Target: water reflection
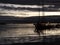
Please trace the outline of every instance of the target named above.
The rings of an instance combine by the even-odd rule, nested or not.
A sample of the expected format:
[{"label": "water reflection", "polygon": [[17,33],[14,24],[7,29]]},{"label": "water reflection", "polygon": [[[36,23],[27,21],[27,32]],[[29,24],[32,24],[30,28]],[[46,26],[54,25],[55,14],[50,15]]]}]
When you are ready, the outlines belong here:
[{"label": "water reflection", "polygon": [[[37,36],[37,33],[34,32],[35,28],[33,24],[9,24],[5,25],[0,25],[0,37],[15,37],[28,36]],[[56,28],[52,29],[48,30],[48,29],[43,31],[44,34],[41,34],[41,36],[45,36],[54,35],[60,35],[60,28]]]}]

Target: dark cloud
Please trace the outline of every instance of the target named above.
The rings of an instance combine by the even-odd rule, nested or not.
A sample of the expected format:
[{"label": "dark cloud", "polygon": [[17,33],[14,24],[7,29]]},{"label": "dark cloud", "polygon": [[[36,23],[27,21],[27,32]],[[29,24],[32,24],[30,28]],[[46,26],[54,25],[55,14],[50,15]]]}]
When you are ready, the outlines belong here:
[{"label": "dark cloud", "polygon": [[39,5],[40,4],[40,0],[0,0],[1,3],[9,3],[20,4],[34,4]]},{"label": "dark cloud", "polygon": [[29,5],[33,4],[35,5],[46,4],[54,4],[58,3],[56,4],[60,3],[60,0],[0,0],[1,3],[9,3],[20,4],[31,4]]}]

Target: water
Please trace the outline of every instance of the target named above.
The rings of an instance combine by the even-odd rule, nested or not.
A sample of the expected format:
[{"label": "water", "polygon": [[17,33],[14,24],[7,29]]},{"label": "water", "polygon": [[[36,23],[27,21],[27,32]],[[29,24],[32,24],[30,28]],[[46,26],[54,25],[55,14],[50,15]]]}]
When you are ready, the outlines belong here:
[{"label": "water", "polygon": [[[20,42],[20,43],[24,43],[24,42],[31,42],[32,41],[32,42],[36,42],[38,38],[39,38],[38,35],[36,33],[34,33],[34,25],[33,24],[7,24],[7,25],[0,25],[1,28],[0,28],[0,43],[2,44],[2,43],[5,44],[5,43],[10,43],[11,44],[11,43],[19,43]],[[36,41],[34,41],[36,39]],[[34,39],[34,38],[36,38]],[[32,36],[32,37],[31,37]],[[5,41],[6,40],[6,41]]]},{"label": "water", "polygon": [[[40,38],[38,34],[34,32],[35,27],[34,26],[33,24],[8,24],[6,25],[0,25],[0,44],[7,44],[16,43],[20,43],[33,42],[44,42],[42,41],[47,42],[55,42],[57,38],[59,41],[60,37],[60,29],[53,29],[52,31],[52,28],[49,32],[49,30],[42,31],[44,32],[44,36],[42,33],[40,36]],[[46,40],[48,41],[45,41]]]},{"label": "water", "polygon": [[13,24],[11,25],[4,25],[2,26],[0,32],[1,30],[0,35],[0,37],[17,37],[25,35],[29,34],[27,35],[31,34],[34,34],[33,29],[34,31],[34,26],[31,24],[32,25],[28,24],[14,24],[16,25]]}]

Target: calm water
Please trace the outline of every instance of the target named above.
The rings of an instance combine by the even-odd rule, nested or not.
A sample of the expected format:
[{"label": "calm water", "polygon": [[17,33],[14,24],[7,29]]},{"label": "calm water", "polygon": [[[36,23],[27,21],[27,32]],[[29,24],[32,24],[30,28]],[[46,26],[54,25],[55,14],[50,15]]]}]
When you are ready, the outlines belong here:
[{"label": "calm water", "polygon": [[[33,24],[8,24],[6,25],[0,25],[0,42],[1,44],[5,43],[3,44],[10,43],[8,44],[14,43],[18,43],[31,42],[42,42],[44,39],[44,42],[53,42],[57,39],[60,39],[60,35],[59,37],[60,33],[60,29],[53,29],[52,31],[52,28],[49,32],[49,30],[42,31],[44,32],[44,36],[42,33],[40,36],[40,38],[38,34],[34,32],[35,27],[34,26]],[[51,35],[53,36],[50,36]],[[56,36],[57,35],[59,36]],[[47,37],[44,37],[45,36]],[[45,41],[46,40],[48,41]]]}]

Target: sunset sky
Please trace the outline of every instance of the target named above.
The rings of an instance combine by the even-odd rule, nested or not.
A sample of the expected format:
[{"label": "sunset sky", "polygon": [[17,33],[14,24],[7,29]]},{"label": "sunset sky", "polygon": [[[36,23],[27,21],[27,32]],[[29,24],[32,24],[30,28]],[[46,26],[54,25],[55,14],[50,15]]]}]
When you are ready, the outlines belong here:
[{"label": "sunset sky", "polygon": [[[43,6],[41,5],[26,5],[14,4],[10,4],[0,3],[0,14],[3,16],[14,16],[23,17],[36,16],[49,16],[56,15],[60,15],[60,11],[39,11],[39,8],[42,9],[45,7],[45,8],[49,8],[47,9],[51,10],[53,9],[60,10],[60,8],[57,9],[53,7],[55,7],[55,5],[44,5],[44,7]],[[50,7],[51,7],[51,8],[50,9]]]}]

